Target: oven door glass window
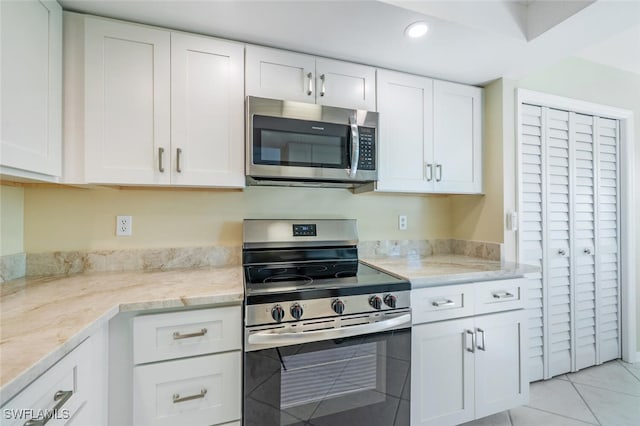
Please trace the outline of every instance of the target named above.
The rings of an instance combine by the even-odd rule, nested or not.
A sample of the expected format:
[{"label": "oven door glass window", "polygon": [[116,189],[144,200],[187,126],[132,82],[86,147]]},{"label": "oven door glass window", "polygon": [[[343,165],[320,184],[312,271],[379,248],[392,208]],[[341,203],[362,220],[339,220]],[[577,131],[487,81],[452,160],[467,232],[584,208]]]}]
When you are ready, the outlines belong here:
[{"label": "oven door glass window", "polygon": [[327,425],[409,426],[410,364],[410,330],[406,329],[371,335],[248,352],[245,355],[245,393],[244,424],[253,426],[282,425]]},{"label": "oven door glass window", "polygon": [[348,126],[335,124],[261,116],[255,116],[253,120],[253,164],[308,167],[333,168],[347,169],[349,160],[348,143]]}]

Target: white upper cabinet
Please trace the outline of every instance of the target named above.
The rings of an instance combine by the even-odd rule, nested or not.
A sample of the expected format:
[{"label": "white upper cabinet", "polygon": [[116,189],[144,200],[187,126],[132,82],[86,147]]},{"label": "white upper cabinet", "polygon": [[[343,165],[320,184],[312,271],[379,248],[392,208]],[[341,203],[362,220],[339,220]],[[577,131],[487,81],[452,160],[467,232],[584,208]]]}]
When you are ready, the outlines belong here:
[{"label": "white upper cabinet", "polygon": [[134,25],[85,17],[85,112],[86,180],[92,183],[152,184],[168,184],[170,180],[169,164],[170,132],[170,32]]},{"label": "white upper cabinet", "polygon": [[243,46],[236,43],[172,32],[145,26],[72,14],[65,14],[65,181],[71,183],[244,187],[244,141]]},{"label": "white upper cabinet", "polygon": [[315,57],[308,55],[254,46],[246,46],[246,95],[268,98],[282,99],[301,102],[315,102],[314,78],[315,72]]},{"label": "white upper cabinet", "polygon": [[476,87],[440,81],[434,81],[433,94],[433,110],[434,114],[433,129],[434,149],[433,153],[434,163],[434,187],[437,192],[456,193],[478,193],[482,192],[482,89]]},{"label": "white upper cabinet", "polygon": [[375,69],[368,66],[316,57],[309,55],[255,46],[246,46],[246,95],[271,98],[366,110],[375,111]]},{"label": "white upper cabinet", "polygon": [[474,87],[434,80],[418,76],[383,70],[378,70],[377,80],[378,108],[380,115],[380,145],[379,180],[375,190],[391,192],[445,193],[482,193],[482,113],[482,89]]},{"label": "white upper cabinet", "polygon": [[377,83],[378,109],[380,116],[379,155],[379,178],[376,190],[383,191],[418,192],[433,192],[433,171],[432,158],[433,142],[432,133],[426,130],[433,127],[432,99],[433,79],[389,71],[379,70]]},{"label": "white upper cabinet", "polygon": [[0,84],[1,103],[0,138],[0,173],[7,175],[53,181],[61,174],[62,76],[62,9],[56,1],[4,1],[0,2],[0,30],[2,69]]},{"label": "white upper cabinet", "polygon": [[316,58],[316,103],[318,104],[375,111],[376,106],[375,97],[375,69],[368,66],[321,58]]},{"label": "white upper cabinet", "polygon": [[171,147],[171,183],[177,185],[210,185],[234,187],[244,187],[244,89],[243,84],[244,50],[242,45],[208,38],[176,33],[171,33]]}]

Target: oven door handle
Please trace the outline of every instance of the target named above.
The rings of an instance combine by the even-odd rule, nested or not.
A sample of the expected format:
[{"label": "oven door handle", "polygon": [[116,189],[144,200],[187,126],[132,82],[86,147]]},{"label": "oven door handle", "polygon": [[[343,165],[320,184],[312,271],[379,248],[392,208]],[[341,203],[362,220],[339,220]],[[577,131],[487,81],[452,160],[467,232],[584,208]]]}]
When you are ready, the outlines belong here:
[{"label": "oven door handle", "polygon": [[323,340],[328,340],[366,334],[374,333],[411,325],[411,314],[407,313],[390,319],[366,324],[330,329],[291,333],[265,332],[259,332],[248,335],[248,343],[258,345],[263,344],[284,346],[288,345],[305,343]]}]

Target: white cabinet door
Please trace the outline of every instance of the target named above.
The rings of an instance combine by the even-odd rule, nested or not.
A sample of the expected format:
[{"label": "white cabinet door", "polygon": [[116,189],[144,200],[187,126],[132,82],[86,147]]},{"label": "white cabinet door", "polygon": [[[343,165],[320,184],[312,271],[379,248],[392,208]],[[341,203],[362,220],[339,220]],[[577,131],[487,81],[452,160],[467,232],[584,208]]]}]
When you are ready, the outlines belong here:
[{"label": "white cabinet door", "polygon": [[316,58],[316,85],[317,89],[316,100],[317,104],[372,111],[376,111],[375,92],[375,68],[367,66],[322,58]]},{"label": "white cabinet door", "polygon": [[244,49],[242,45],[219,40],[176,33],[171,33],[171,183],[175,185],[238,187],[244,187],[244,91],[243,84],[244,62]]},{"label": "white cabinet door", "polygon": [[3,173],[21,175],[23,171],[52,176],[61,176],[62,76],[62,9],[56,1],[4,1],[0,2],[0,30],[2,69],[0,84],[1,103],[0,142],[0,166],[19,170],[12,171],[3,169]]},{"label": "white cabinet door", "polygon": [[315,77],[315,57],[308,55],[291,52],[248,45],[246,49],[246,95],[253,96],[311,103],[315,103],[316,96]]},{"label": "white cabinet door", "polygon": [[[433,162],[435,181],[434,188],[436,192],[457,193],[482,193],[482,89],[470,86],[440,81],[434,81],[433,90],[433,139],[434,143]],[[398,106],[404,110],[404,104]]]},{"label": "white cabinet door", "polygon": [[475,361],[475,417],[480,418],[524,404],[528,403],[529,382],[528,377],[529,373],[526,363],[526,339],[527,317],[526,311],[520,310],[509,312],[480,316],[475,317],[476,344]]},{"label": "white cabinet door", "polygon": [[473,318],[430,323],[414,326],[412,332],[411,417],[411,425],[416,426],[432,425],[436,426],[460,424],[474,419],[474,359],[472,335],[474,324]]},{"label": "white cabinet door", "polygon": [[433,115],[432,110],[433,80],[426,78],[378,69],[377,78],[378,113],[380,113],[379,162],[379,178],[376,190],[394,192],[431,192],[433,188],[434,172],[432,163],[433,141],[431,132]]},{"label": "white cabinet door", "polygon": [[85,18],[85,108],[86,180],[93,183],[168,184],[170,179],[170,32],[94,18]]},{"label": "white cabinet door", "polygon": [[133,424],[137,426],[170,426],[179,425],[206,426],[234,421],[241,417],[241,351],[232,351],[218,354],[137,366],[133,370]]}]

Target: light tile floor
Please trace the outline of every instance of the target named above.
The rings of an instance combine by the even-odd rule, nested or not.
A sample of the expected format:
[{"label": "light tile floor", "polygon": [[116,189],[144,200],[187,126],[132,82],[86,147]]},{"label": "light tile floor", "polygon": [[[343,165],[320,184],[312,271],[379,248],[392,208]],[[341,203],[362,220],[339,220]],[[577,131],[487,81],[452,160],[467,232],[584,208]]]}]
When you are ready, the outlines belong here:
[{"label": "light tile floor", "polygon": [[610,426],[640,426],[640,363],[631,364],[620,361],[612,361],[601,365],[585,369],[578,372],[557,377],[550,380],[532,383],[530,389],[530,401],[528,405],[500,413],[464,424],[468,426],[577,426],[588,424]]}]

